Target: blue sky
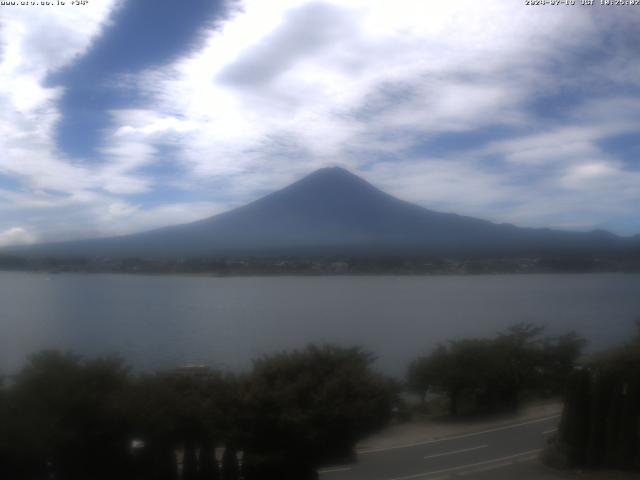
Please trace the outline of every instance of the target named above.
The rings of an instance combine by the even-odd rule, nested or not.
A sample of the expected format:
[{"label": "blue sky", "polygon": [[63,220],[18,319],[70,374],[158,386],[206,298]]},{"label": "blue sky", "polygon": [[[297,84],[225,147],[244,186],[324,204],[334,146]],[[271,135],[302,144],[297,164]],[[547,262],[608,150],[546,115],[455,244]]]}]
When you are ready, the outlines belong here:
[{"label": "blue sky", "polygon": [[526,226],[585,230],[603,228],[625,235],[640,233],[640,134],[640,7],[566,6],[527,7],[519,0],[430,2],[371,0],[90,0],[86,6],[0,6],[0,212],[0,245],[128,233],[203,218],[254,199],[322,166],[342,165],[394,195],[427,207]]}]

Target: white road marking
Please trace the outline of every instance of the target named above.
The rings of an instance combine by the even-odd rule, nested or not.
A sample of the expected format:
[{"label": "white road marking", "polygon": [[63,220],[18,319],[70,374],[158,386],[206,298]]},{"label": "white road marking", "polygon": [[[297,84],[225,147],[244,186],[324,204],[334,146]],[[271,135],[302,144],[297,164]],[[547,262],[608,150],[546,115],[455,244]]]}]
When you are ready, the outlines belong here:
[{"label": "white road marking", "polygon": [[536,454],[526,457],[518,458],[518,459],[511,462],[512,464],[519,463],[524,463],[532,460],[536,460],[539,456],[538,454]]},{"label": "white road marking", "polygon": [[487,446],[489,445],[479,445],[481,446],[477,446],[458,450],[447,452],[436,454],[425,456],[424,455],[424,459],[426,459],[445,456],[450,455],[476,450],[489,447]]},{"label": "white road marking", "polygon": [[338,472],[349,471],[353,468],[351,467],[339,467],[335,468],[331,468],[320,470],[318,470],[318,474],[336,473]]},{"label": "white road marking", "polygon": [[[493,463],[497,463],[535,453],[539,453],[543,449],[535,449],[508,456],[498,458],[474,463],[465,465],[438,470],[426,472],[400,477],[395,477],[388,480],[408,480],[421,478],[444,473],[476,467]],[[505,466],[509,464],[508,462]]]},{"label": "white road marking", "polygon": [[547,430],[542,432],[542,435],[545,435],[553,433],[557,431],[557,429],[555,428],[553,429]]},{"label": "white road marking", "polygon": [[472,469],[474,470],[465,471],[458,474],[460,476],[466,476],[474,474],[498,469],[510,466],[515,463],[509,461],[507,462],[503,462],[488,466]]},{"label": "white road marking", "polygon": [[358,455],[364,455],[381,452],[407,448],[438,443],[465,438],[519,427],[532,424],[539,423],[555,418],[559,418],[562,414],[558,414],[524,422],[498,427],[476,432],[443,438],[430,440],[380,448],[358,451]]}]

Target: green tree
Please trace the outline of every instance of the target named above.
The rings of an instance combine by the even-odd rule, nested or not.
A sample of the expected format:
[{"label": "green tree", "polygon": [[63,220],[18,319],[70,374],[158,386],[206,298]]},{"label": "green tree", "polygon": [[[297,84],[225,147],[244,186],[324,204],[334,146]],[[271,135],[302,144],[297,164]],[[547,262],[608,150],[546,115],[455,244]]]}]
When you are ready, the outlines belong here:
[{"label": "green tree", "polygon": [[640,416],[640,335],[627,343],[595,356],[583,366],[573,370],[567,386],[563,413],[556,442],[548,453],[548,458],[579,466],[597,468],[635,469],[640,471],[640,425],[637,420]]},{"label": "green tree", "polygon": [[519,408],[520,394],[526,388],[536,385],[543,362],[541,347],[541,334],[545,328],[528,323],[518,323],[499,334],[494,344],[498,360],[497,364],[499,368],[496,375],[498,381],[496,387],[499,391],[500,398],[513,412]]},{"label": "green tree", "polygon": [[137,379],[130,394],[130,409],[136,434],[145,444],[141,462],[144,470],[149,471],[153,478],[162,479],[174,478],[176,470],[175,450],[183,451],[184,480],[189,480],[200,477],[215,478],[217,471],[214,458],[214,446],[226,443],[235,432],[234,428],[239,401],[235,379],[213,370],[205,369],[198,372],[172,371],[143,376]]},{"label": "green tree", "polygon": [[432,364],[429,357],[424,356],[416,359],[411,362],[408,368],[406,379],[408,390],[420,397],[422,407],[425,407],[427,395],[434,385],[435,377]]},{"label": "green tree", "polygon": [[393,393],[386,379],[372,371],[371,367],[374,357],[358,348],[321,347],[311,346],[304,350],[272,355],[256,361],[246,384],[245,401],[245,428],[248,433],[248,477],[265,478],[301,480],[314,477],[315,468],[322,463],[353,458],[355,444],[359,439],[383,426],[390,418],[393,401]]},{"label": "green tree", "polygon": [[27,364],[17,376],[8,397],[6,409],[8,442],[12,445],[14,464],[13,479],[40,477],[44,474],[70,480],[91,478],[97,480],[117,477],[125,478],[129,458],[127,446],[129,428],[125,421],[123,395],[127,388],[129,379],[127,370],[119,360],[109,358],[86,361],[72,355],[53,352],[43,352],[30,358]]},{"label": "green tree", "polygon": [[516,410],[524,391],[559,392],[580,355],[585,342],[574,333],[548,338],[542,338],[543,327],[521,322],[513,326],[492,339],[465,339],[453,341],[438,347],[428,356],[420,357],[410,364],[407,375],[407,383],[413,391],[423,395],[431,388],[444,392],[449,397],[450,415],[459,415],[461,402],[465,405],[464,411],[469,412]]},{"label": "green tree", "polygon": [[583,350],[587,343],[585,339],[580,336],[575,332],[570,332],[563,335],[543,339],[542,344],[541,387],[545,395],[559,395],[564,394],[566,383],[574,368],[582,355]]},{"label": "green tree", "polygon": [[419,359],[409,368],[409,382],[414,384],[419,389],[433,388],[446,394],[449,400],[449,411],[451,415],[458,415],[460,411],[460,404],[464,401],[471,404],[470,410],[474,412],[486,396],[491,383],[492,376],[496,369],[495,360],[489,341],[482,339],[463,339],[449,342],[449,345],[440,345],[428,356]]}]

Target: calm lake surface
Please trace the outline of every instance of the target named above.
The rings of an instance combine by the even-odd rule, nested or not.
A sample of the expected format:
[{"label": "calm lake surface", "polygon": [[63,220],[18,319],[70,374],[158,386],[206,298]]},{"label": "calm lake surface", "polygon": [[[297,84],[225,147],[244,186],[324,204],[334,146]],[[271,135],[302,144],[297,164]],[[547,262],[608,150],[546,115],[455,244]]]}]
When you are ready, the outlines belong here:
[{"label": "calm lake surface", "polygon": [[515,322],[526,321],[546,324],[550,334],[574,329],[589,339],[591,349],[602,348],[623,340],[634,332],[634,321],[640,317],[640,274],[548,275],[313,277],[232,277],[147,276],[92,274],[45,274],[0,272],[0,374],[17,370],[29,354],[45,348],[68,349],[87,355],[117,353],[136,368],[146,370],[189,363],[202,363],[235,370],[250,367],[251,359],[266,353],[305,346],[308,342],[332,342],[344,345],[361,345],[378,355],[377,367],[386,373],[402,375],[410,359],[429,350],[438,342],[462,336],[491,335]]}]

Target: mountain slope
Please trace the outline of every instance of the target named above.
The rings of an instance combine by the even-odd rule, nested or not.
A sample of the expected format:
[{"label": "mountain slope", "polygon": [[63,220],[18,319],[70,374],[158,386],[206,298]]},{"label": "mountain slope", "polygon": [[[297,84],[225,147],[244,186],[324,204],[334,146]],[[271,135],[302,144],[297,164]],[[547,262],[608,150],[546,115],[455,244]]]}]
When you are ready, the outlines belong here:
[{"label": "mountain slope", "polygon": [[339,254],[410,254],[421,253],[439,255],[469,254],[474,255],[534,255],[574,253],[593,254],[623,250],[631,245],[632,241],[601,231],[584,233],[520,228],[452,214],[435,212],[395,198],[381,191],[362,179],[341,168],[325,168],[317,171],[287,187],[240,208],[196,222],[127,236],[32,246],[19,249],[24,253],[57,256],[89,256],[186,257],[226,255]]}]

